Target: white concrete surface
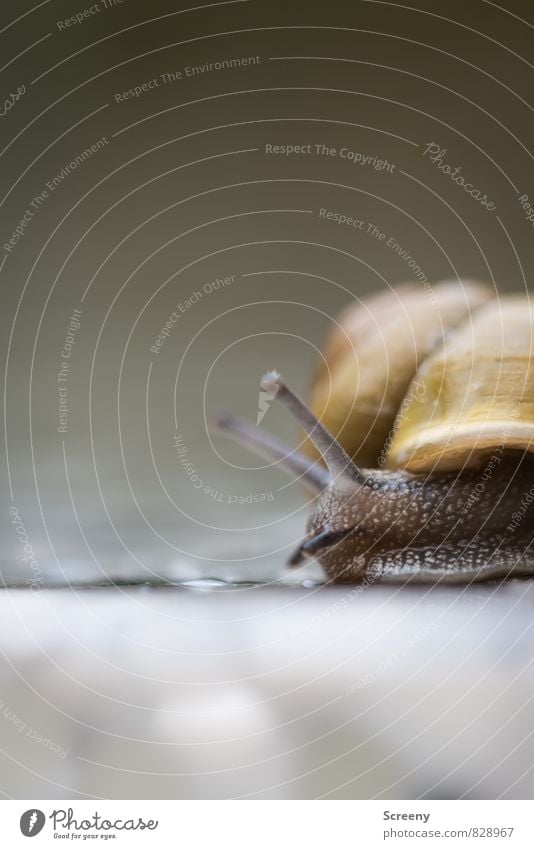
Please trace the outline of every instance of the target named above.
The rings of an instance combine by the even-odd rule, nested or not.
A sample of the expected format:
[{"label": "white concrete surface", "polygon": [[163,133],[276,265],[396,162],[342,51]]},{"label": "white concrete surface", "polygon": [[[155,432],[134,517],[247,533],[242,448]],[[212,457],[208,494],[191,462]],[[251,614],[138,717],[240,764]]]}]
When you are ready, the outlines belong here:
[{"label": "white concrete surface", "polygon": [[0,789],[6,797],[24,798],[305,798],[436,797],[531,798],[534,792],[534,667],[534,585],[525,581],[505,585],[455,589],[355,588],[246,588],[215,590],[140,587],[107,589],[5,590],[0,593]]}]

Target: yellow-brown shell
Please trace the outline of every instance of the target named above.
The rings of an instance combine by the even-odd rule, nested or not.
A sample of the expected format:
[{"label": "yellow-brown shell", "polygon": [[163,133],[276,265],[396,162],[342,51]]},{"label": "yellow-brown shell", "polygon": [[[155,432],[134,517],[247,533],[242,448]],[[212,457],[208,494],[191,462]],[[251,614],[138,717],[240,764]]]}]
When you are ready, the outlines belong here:
[{"label": "yellow-brown shell", "polygon": [[386,466],[416,472],[451,471],[479,464],[486,457],[494,456],[494,464],[498,464],[505,449],[534,450],[534,304],[528,297],[506,296],[495,300],[480,309],[457,329],[449,334],[441,346],[426,358],[416,373],[395,423],[394,435],[388,450]]},{"label": "yellow-brown shell", "polygon": [[[314,377],[310,401],[311,410],[339,440],[358,465],[369,468],[381,465],[411,467],[404,449],[410,445],[408,425],[402,429],[402,448],[400,440],[401,430],[397,428],[399,412],[404,411],[405,399],[410,398],[410,386],[433,351],[439,348],[452,330],[462,324],[468,325],[472,315],[492,298],[492,292],[485,285],[472,282],[456,283],[444,282],[426,290],[420,285],[406,285],[355,305],[346,310],[326,343],[323,362],[319,364]],[[308,451],[316,457],[313,447],[307,443]],[[422,414],[418,406],[416,414]]]}]

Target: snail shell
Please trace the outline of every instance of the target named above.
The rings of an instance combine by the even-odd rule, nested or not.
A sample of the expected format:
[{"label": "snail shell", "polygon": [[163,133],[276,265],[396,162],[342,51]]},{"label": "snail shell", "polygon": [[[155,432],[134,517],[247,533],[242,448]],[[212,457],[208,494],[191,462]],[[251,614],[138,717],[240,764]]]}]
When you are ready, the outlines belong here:
[{"label": "snail shell", "polygon": [[[359,465],[369,468],[377,465],[409,387],[420,365],[452,329],[468,319],[475,310],[491,299],[492,293],[485,285],[469,282],[462,285],[449,282],[436,285],[429,293],[419,287],[404,286],[362,302],[345,311],[326,342],[324,356],[313,377],[309,403],[312,410]],[[307,449],[313,456],[317,456],[308,443]]]},{"label": "snail shell", "polygon": [[511,449],[532,451],[534,447],[534,360],[532,356],[534,323],[533,306],[527,297],[504,297],[486,305],[447,337],[440,348],[423,361],[407,393],[408,400],[402,418],[397,418],[394,438],[387,454],[387,468],[401,468],[418,473],[456,470],[478,465],[485,456],[497,450]]}]

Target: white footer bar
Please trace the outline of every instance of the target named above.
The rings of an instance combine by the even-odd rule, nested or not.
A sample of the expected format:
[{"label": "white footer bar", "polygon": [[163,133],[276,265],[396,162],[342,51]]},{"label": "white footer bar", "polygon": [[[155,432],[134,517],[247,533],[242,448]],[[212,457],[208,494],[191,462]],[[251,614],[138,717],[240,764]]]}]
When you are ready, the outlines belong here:
[{"label": "white footer bar", "polygon": [[[27,846],[44,847],[70,844],[108,846],[186,847],[190,849],[278,849],[302,847],[309,849],[371,847],[458,847],[522,847],[534,847],[534,829],[531,803],[527,801],[333,801],[168,801],[150,800],[87,801],[7,800],[0,803],[0,830],[2,847]],[[28,842],[35,836],[35,844]]]}]

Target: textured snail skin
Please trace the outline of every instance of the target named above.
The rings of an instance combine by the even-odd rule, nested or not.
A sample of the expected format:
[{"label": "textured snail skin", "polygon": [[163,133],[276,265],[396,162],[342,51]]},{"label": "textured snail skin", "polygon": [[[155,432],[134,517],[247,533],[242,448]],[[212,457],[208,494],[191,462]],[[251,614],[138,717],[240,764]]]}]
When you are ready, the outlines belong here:
[{"label": "textured snail skin", "polygon": [[329,578],[337,582],[353,583],[364,581],[400,581],[461,583],[534,574],[534,528],[534,463],[531,457],[513,453],[501,461],[481,490],[481,471],[474,470],[432,477],[412,475],[405,472],[368,471],[365,484],[331,484],[317,499],[315,508],[307,523],[308,540],[329,529],[336,534],[345,531],[348,535],[315,553]]}]

